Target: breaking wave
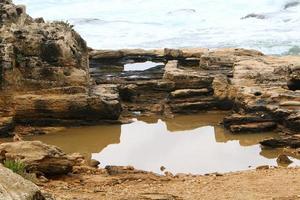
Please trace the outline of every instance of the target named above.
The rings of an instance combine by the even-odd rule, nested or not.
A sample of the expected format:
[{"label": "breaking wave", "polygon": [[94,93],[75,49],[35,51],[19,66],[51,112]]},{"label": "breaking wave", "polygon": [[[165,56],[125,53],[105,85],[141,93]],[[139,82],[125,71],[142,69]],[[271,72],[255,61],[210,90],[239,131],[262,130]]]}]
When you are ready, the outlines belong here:
[{"label": "breaking wave", "polygon": [[47,20],[62,20],[69,21],[75,25],[75,29],[87,40],[89,46],[100,49],[139,48],[184,47],[207,47],[211,48],[226,47],[239,47],[256,49],[268,54],[285,54],[290,52],[294,54],[294,47],[300,46],[300,0],[230,0],[226,1],[222,0],[113,0],[46,0],[42,1],[38,0],[15,0],[14,3],[27,5],[27,12],[34,17],[42,16]]}]

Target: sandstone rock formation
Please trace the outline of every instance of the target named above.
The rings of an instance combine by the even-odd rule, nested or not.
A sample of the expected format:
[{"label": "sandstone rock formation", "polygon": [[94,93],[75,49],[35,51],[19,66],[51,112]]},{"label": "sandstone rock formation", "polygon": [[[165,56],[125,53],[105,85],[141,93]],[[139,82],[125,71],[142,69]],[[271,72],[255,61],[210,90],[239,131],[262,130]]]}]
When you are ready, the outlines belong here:
[{"label": "sandstone rock formation", "polygon": [[[37,19],[32,18],[26,14],[24,6],[16,6],[9,0],[0,0],[0,69],[1,73],[0,82],[1,89],[0,104],[0,113],[3,118],[1,124],[0,133],[10,131],[14,122],[19,123],[51,124],[64,123],[69,120],[102,120],[100,119],[114,120],[118,118],[120,113],[120,106],[118,100],[118,96],[115,92],[112,86],[99,86],[95,87],[89,75],[89,69],[88,50],[85,41],[72,28],[72,26],[65,22],[50,22],[45,23],[41,18]],[[8,123],[7,117],[12,117],[11,123]]]},{"label": "sandstone rock formation", "polygon": [[26,171],[34,173],[41,173],[47,176],[50,176],[66,174],[72,171],[72,167],[75,165],[75,161],[72,157],[67,155],[58,148],[54,146],[48,145],[38,141],[30,141],[26,142],[22,142],[4,143],[0,145],[0,152],[5,152],[5,160],[15,160],[19,161],[25,164]]},{"label": "sandstone rock formation", "polygon": [[43,197],[39,188],[31,182],[14,173],[10,170],[4,167],[0,164],[0,199],[3,200],[44,200],[45,198]]},{"label": "sandstone rock formation", "polygon": [[[137,111],[163,114],[169,116],[173,113],[188,113],[211,110],[233,110],[233,114],[228,116],[224,120],[224,126],[234,133],[247,132],[257,132],[270,131],[279,128],[291,134],[297,133],[300,127],[299,99],[300,81],[300,56],[287,56],[281,57],[267,56],[258,51],[242,49],[219,49],[215,50],[201,49],[165,49],[148,51],[136,50],[131,54],[132,50],[108,51],[93,51],[90,56],[92,68],[101,69],[105,62],[106,67],[105,72],[99,70],[97,74],[91,74],[99,85],[117,81],[124,111],[123,114]],[[149,69],[142,72],[127,72],[117,73],[113,70],[115,66],[119,67],[127,63],[142,62],[146,61],[159,62],[164,62],[166,67]],[[111,55],[115,55],[114,59],[110,60]],[[108,78],[102,78],[104,73]],[[136,78],[131,79],[132,75]]]}]

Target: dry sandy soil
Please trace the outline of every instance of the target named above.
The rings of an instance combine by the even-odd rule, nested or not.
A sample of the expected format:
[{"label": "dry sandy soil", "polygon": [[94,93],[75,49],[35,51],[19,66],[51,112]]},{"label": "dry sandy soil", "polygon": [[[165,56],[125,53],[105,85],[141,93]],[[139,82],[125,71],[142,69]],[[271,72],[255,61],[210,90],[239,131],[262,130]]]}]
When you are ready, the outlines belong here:
[{"label": "dry sandy soil", "polygon": [[178,200],[185,199],[218,200],[223,199],[254,200],[263,200],[267,199],[278,200],[289,200],[300,199],[300,168],[293,168],[289,169],[283,168],[278,168],[274,169],[264,169],[241,172],[225,174],[212,174],[204,176],[180,175],[174,176],[159,176],[149,173],[132,170],[113,171],[114,175],[109,175],[106,170],[84,169],[76,169],[76,174],[66,176],[57,180],[51,180],[47,183],[41,185],[42,190],[46,193],[51,193],[57,200],[100,200],[104,199],[111,200],[126,200],[124,199],[135,200],[141,199],[148,200]]}]

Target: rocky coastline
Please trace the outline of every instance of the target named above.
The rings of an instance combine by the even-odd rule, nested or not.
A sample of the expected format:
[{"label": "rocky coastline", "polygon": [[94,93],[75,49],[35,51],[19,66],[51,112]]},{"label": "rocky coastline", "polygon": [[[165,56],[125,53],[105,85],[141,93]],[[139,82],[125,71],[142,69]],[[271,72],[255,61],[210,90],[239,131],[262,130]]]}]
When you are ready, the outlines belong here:
[{"label": "rocky coastline", "polygon": [[[88,48],[86,43],[68,22],[46,22],[41,18],[35,19],[27,15],[25,7],[15,5],[9,0],[0,0],[0,137],[10,137],[14,135],[43,134],[59,127],[76,126],[105,123],[125,123],[137,113],[144,116],[159,115],[170,118],[177,114],[188,114],[199,112],[230,110],[231,114],[225,117],[222,123],[232,134],[255,132],[276,131],[280,132],[279,137],[268,139],[260,142],[263,146],[271,148],[291,148],[293,152],[300,154],[300,137],[298,133],[300,129],[300,56],[272,56],[253,50],[229,48],[223,49],[190,48],[184,49],[156,49],[152,50],[134,49],[112,50],[95,50]],[[88,181],[94,175],[104,187],[93,193],[109,193],[108,185],[116,189],[125,182],[131,184],[142,181],[146,186],[166,183],[180,187],[182,182],[203,181],[219,181],[218,174],[212,174],[205,178],[201,176],[182,175],[174,176],[168,173],[163,176],[137,170],[131,167],[108,167],[104,169],[96,169],[89,166],[79,154],[67,155],[58,148],[38,142],[21,142],[0,144],[0,162],[8,159],[22,161],[26,166],[27,172],[36,174],[43,190],[48,193],[55,192],[58,197],[63,187],[58,188],[54,185],[59,181],[64,185],[73,181],[73,186],[83,189],[86,182],[97,185]],[[19,194],[15,188],[6,189],[10,183],[0,179],[0,199],[54,199],[42,195],[38,188],[30,183],[22,184],[28,186],[26,195]],[[179,196],[156,192],[157,188],[153,186],[153,192],[130,196],[128,192],[124,197],[140,199],[188,199]],[[125,71],[124,66],[147,62],[154,65],[148,69]],[[8,172],[0,163],[0,176],[10,176],[18,182],[22,178]],[[270,173],[276,176],[276,170],[282,172],[289,169],[272,169]],[[113,199],[106,196],[100,195],[99,199]],[[225,176],[236,177],[235,173]],[[57,175],[60,179],[51,179]],[[47,180],[42,185],[41,180]],[[251,172],[245,172],[242,176]],[[61,195],[58,199],[64,199]],[[269,173],[267,168],[264,172]]]}]

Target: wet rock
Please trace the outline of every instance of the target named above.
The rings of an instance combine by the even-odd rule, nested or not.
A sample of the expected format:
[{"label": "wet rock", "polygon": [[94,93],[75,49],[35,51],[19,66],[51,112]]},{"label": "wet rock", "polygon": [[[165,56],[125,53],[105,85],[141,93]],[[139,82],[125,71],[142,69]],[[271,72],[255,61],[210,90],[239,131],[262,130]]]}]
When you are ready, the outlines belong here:
[{"label": "wet rock", "polygon": [[288,165],[294,162],[287,156],[288,155],[282,154],[278,156],[277,160],[276,160],[278,164]]},{"label": "wet rock", "polygon": [[[298,111],[297,113],[293,112],[292,115],[290,112],[290,115],[286,118],[284,124],[285,122],[285,126],[291,130],[296,132],[297,133],[300,128],[300,114]],[[287,109],[290,110],[289,106]],[[294,107],[291,108],[295,109],[298,107],[294,108],[296,107],[292,108]]]},{"label": "wet rock", "polygon": [[253,123],[249,123],[238,125],[231,125],[229,128],[229,129],[232,133],[249,132],[253,132],[257,133],[258,132],[271,131],[275,129],[277,125],[273,122],[255,122]]},{"label": "wet rock", "polygon": [[66,174],[72,171],[72,168],[75,162],[71,159],[57,147],[48,145],[38,141],[29,141],[31,142],[21,141],[23,142],[4,143],[0,145],[0,151],[5,151],[5,158],[8,160],[18,160],[25,164],[27,172],[32,172],[36,173],[36,172],[44,174],[48,176],[53,176],[57,175]]},{"label": "wet rock", "polygon": [[90,166],[94,168],[98,168],[98,167],[100,164],[100,162],[96,160],[92,159],[91,158],[89,165],[90,163]]},{"label": "wet rock", "polygon": [[270,116],[267,114],[262,113],[250,114],[235,114],[237,113],[230,115],[225,117],[223,120],[223,125],[228,128],[233,125],[237,125],[249,123],[260,122],[271,122],[272,120],[271,116]]},{"label": "wet rock", "polygon": [[0,199],[7,200],[43,200],[45,199],[41,193],[40,189],[35,185],[33,183],[14,173],[10,170],[0,165]]},{"label": "wet rock", "polygon": [[256,113],[254,114],[233,114],[224,118],[223,123],[224,126],[229,129],[232,133],[253,132],[261,132],[274,130],[277,126],[277,124],[275,123],[270,115],[263,113]]},{"label": "wet rock", "polygon": [[260,142],[260,144],[267,147],[276,148],[288,147],[295,148],[300,148],[300,136],[298,135],[293,135],[291,136],[284,136],[277,138],[266,139]]}]

